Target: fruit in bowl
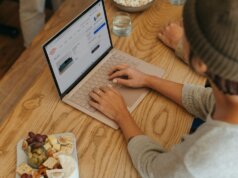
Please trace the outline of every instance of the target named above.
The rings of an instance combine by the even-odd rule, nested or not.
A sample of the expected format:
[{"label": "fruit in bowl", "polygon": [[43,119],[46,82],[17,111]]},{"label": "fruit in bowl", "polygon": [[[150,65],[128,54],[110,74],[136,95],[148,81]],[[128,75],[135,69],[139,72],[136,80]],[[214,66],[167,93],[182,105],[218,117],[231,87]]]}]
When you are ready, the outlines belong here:
[{"label": "fruit in bowl", "polygon": [[114,5],[120,9],[124,11],[131,12],[139,12],[143,11],[147,9],[153,4],[155,0],[111,0]]}]

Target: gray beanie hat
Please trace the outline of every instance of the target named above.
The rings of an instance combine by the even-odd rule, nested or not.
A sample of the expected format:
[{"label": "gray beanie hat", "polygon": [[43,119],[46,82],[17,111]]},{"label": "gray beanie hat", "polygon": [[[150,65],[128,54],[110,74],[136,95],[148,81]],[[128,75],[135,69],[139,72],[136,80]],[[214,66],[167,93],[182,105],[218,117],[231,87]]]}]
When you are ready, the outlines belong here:
[{"label": "gray beanie hat", "polygon": [[190,44],[191,48],[195,55],[199,56],[208,67],[209,72],[215,75],[217,75],[224,79],[236,82],[238,82],[238,0],[187,0],[186,4],[185,4],[183,13],[185,34]]}]

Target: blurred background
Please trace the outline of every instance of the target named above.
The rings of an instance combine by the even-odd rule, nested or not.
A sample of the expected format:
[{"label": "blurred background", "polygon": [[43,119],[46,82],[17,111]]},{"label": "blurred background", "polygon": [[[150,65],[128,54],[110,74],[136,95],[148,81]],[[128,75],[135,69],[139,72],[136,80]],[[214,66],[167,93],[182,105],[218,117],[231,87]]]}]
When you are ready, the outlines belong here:
[{"label": "blurred background", "polygon": [[[23,44],[23,38],[20,26],[19,13],[19,0],[0,0],[0,80],[8,70],[21,54],[24,50],[25,48]],[[51,17],[53,13],[51,1],[47,0],[46,3],[46,21]]]}]

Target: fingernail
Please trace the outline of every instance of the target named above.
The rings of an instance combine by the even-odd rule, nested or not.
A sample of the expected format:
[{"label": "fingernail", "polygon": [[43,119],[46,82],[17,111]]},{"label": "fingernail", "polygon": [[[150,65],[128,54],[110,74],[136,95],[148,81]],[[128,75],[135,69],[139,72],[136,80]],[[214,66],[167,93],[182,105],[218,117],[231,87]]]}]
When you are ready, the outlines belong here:
[{"label": "fingernail", "polygon": [[112,82],[114,83],[117,83],[117,80],[115,79],[114,78]]},{"label": "fingernail", "polygon": [[112,88],[112,85],[110,84],[106,85],[111,88]]}]

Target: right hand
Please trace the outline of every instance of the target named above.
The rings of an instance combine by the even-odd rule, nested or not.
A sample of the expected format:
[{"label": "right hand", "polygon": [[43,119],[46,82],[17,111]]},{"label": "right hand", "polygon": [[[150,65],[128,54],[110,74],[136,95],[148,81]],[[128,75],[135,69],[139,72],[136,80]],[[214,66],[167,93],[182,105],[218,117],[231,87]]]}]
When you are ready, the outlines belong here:
[{"label": "right hand", "polygon": [[146,83],[148,75],[133,68],[131,68],[127,65],[126,64],[122,64],[112,67],[112,68],[109,73],[109,80],[111,80],[114,82],[112,83],[117,83],[125,86],[135,88],[146,87]]},{"label": "right hand", "polygon": [[89,102],[90,105],[96,109],[101,112],[109,118],[113,120],[118,123],[119,127],[121,122],[126,122],[128,121],[124,119],[129,119],[131,118],[129,112],[128,112],[126,104],[121,94],[115,89],[112,86],[108,85],[109,86],[99,87],[101,88],[96,88],[89,93],[89,95],[91,98],[91,100]]}]

